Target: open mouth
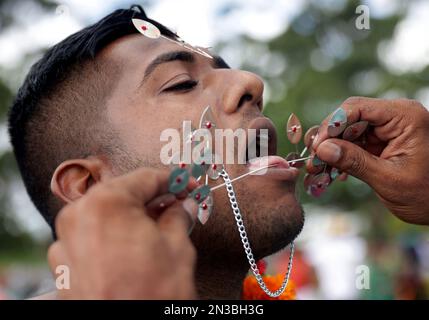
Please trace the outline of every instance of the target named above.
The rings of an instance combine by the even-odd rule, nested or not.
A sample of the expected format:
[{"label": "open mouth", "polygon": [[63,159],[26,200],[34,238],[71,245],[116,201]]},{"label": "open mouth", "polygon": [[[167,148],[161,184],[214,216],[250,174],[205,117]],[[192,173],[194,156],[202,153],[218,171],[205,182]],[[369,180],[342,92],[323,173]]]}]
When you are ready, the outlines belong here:
[{"label": "open mouth", "polygon": [[277,133],[274,125],[271,120],[265,117],[260,117],[251,121],[248,129],[256,130],[256,137],[249,137],[249,134],[247,134],[247,141],[245,155],[245,160],[247,164],[251,159],[269,155],[276,155],[277,151]]}]

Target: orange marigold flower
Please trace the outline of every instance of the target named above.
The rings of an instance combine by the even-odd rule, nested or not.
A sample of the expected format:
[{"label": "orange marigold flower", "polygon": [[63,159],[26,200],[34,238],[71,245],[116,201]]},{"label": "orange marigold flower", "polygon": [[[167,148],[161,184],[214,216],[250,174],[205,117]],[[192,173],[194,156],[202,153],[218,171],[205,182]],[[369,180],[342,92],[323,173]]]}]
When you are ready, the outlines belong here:
[{"label": "orange marigold flower", "polygon": [[[275,298],[269,296],[260,288],[258,283],[256,279],[253,275],[250,275],[245,278],[243,285],[243,289],[242,298],[244,300],[293,300],[296,298],[296,294],[295,287],[292,281],[289,280],[288,284],[285,291],[279,297]],[[285,275],[279,274],[278,275],[272,276],[264,275],[263,277],[264,281],[269,289],[273,291],[277,290],[281,285]]]},{"label": "orange marigold flower", "polygon": [[265,260],[261,259],[262,260],[259,260],[256,264],[258,268],[261,275],[264,275],[266,271],[267,267],[267,264]]}]

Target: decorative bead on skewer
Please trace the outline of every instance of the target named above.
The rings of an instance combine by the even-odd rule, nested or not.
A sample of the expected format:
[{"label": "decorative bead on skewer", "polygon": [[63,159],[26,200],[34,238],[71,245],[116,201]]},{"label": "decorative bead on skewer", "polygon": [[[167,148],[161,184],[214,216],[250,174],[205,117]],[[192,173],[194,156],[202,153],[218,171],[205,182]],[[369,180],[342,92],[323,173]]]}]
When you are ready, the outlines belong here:
[{"label": "decorative bead on skewer", "polygon": [[165,36],[161,34],[160,30],[154,25],[146,20],[138,19],[132,19],[132,22],[137,30],[143,35],[148,38],[152,39],[156,39],[161,38],[176,44],[186,49],[210,59],[214,58],[207,52],[201,48],[196,46],[191,45],[179,37],[177,39],[173,39]]}]

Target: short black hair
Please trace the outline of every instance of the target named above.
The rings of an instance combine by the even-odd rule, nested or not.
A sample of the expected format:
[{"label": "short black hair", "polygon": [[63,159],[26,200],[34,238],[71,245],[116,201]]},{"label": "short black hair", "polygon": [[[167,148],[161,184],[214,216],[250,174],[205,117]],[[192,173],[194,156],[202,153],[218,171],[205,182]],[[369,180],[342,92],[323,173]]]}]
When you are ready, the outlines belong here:
[{"label": "short black hair", "polygon": [[156,21],[148,18],[141,6],[134,5],[129,9],[116,10],[96,23],[77,32],[49,49],[40,60],[32,66],[10,109],[8,118],[9,132],[16,160],[30,198],[50,226],[55,236],[55,218],[62,205],[51,194],[50,185],[51,178],[57,166],[67,159],[83,158],[101,151],[103,147],[101,141],[107,134],[100,123],[100,108],[104,103],[114,85],[113,78],[112,65],[95,58],[103,49],[121,37],[137,33],[131,19],[137,18],[146,20],[158,27],[162,34],[170,38],[177,39],[177,35]]}]

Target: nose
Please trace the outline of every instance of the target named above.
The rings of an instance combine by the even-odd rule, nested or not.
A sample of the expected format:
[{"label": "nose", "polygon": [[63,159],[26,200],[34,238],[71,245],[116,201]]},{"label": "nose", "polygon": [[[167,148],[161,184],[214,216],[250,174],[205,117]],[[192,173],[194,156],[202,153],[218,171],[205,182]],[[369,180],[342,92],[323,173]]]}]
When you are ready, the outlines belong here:
[{"label": "nose", "polygon": [[221,90],[218,90],[222,93],[221,100],[221,105],[225,113],[230,114],[247,105],[255,107],[262,111],[262,98],[264,87],[262,79],[257,75],[247,71],[226,69],[221,69],[217,71],[223,74],[217,76],[218,84]]}]

